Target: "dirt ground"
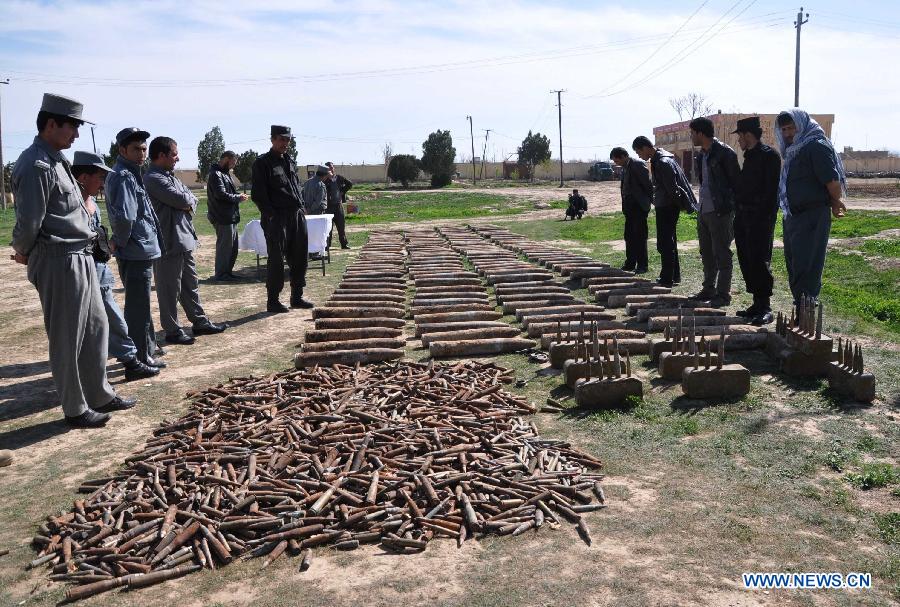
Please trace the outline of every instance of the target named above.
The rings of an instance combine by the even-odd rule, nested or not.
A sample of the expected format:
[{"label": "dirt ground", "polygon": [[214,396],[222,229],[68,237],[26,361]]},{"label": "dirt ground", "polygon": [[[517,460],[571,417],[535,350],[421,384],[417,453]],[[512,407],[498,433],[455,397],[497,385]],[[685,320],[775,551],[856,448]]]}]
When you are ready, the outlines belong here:
[{"label": "dirt ground", "polygon": [[[794,460],[795,452],[819,448],[833,432],[830,424],[850,424],[837,413],[814,415],[784,404],[764,410],[766,400],[789,403],[800,384],[784,384],[772,371],[756,378],[752,401],[704,413],[753,437],[757,427],[774,427],[779,446],[738,447],[734,437],[712,437],[712,430],[677,434],[667,426],[654,426],[637,454],[628,442],[640,428],[597,425],[595,421],[545,415],[534,418],[539,429],[609,458],[607,490],[612,506],[590,519],[596,542],[590,548],[564,530],[517,538],[489,538],[457,549],[449,542],[435,542],[421,555],[395,557],[370,547],[350,554],[330,553],[317,556],[309,573],[297,573],[295,560],[282,558],[261,575],[258,561],[238,562],[216,572],[207,571],[144,592],[109,594],[83,602],[87,605],[443,605],[708,605],[713,606],[890,604],[890,591],[830,593],[747,592],[740,585],[739,572],[817,566],[845,571],[839,556],[843,550],[857,559],[881,559],[883,551],[869,535],[845,530],[829,513],[825,523],[795,526],[789,497],[775,510],[767,502],[769,459]],[[111,360],[110,373],[116,389],[141,401],[137,408],[119,414],[101,431],[70,430],[63,424],[50,377],[39,302],[21,267],[0,257],[0,415],[0,448],[15,449],[15,464],[0,471],[0,548],[12,551],[0,559],[0,604],[50,605],[62,598],[63,586],[48,582],[46,569],[23,570],[34,554],[28,542],[44,516],[69,507],[82,480],[108,474],[163,421],[185,411],[184,392],[239,376],[289,368],[296,345],[311,322],[309,311],[266,315],[264,287],[256,281],[252,257],[242,253],[238,263],[246,282],[224,285],[203,281],[200,294],[210,319],[232,324],[225,334],[200,337],[194,346],[166,346],[168,368],[151,381],[123,383],[121,368]],[[357,251],[336,251],[325,277],[310,269],[308,294],[314,302],[324,301]],[[520,365],[516,372],[529,383],[525,391],[536,403],[557,390],[559,378],[506,356],[500,364]],[[890,433],[894,410],[884,402],[853,425],[871,425],[871,433],[889,447],[897,437]],[[597,213],[618,209],[617,184],[602,183],[579,186]],[[540,200],[558,199],[559,192],[545,188],[508,188],[501,192]],[[213,238],[204,237],[196,259],[202,277],[211,275]],[[677,388],[652,383],[649,400],[672,402]],[[900,209],[900,201],[866,199],[864,208]],[[885,491],[872,508],[887,512],[897,507]],[[503,220],[535,219],[560,213],[542,210]],[[811,478],[826,485],[840,475],[815,472]],[[691,421],[686,413],[665,421],[679,428]],[[839,499],[843,492],[822,489],[825,499]],[[354,246],[362,242],[361,228],[354,236]]]}]

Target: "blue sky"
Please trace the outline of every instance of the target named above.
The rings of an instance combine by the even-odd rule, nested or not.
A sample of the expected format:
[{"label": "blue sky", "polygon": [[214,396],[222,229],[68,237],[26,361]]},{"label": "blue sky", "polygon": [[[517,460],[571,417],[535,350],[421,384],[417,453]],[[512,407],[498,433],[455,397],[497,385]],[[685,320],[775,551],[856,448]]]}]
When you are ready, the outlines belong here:
[{"label": "blue sky", "polygon": [[[116,131],[131,124],[179,140],[183,167],[195,166],[197,141],[214,125],[219,125],[230,148],[266,150],[269,124],[290,124],[297,136],[301,163],[378,163],[385,141],[398,153],[421,153],[421,142],[435,129],[450,129],[460,157],[470,156],[467,114],[474,117],[476,155],[499,160],[513,153],[529,128],[549,135],[556,158],[558,142],[554,88],[563,88],[563,136],[565,159],[605,158],[611,148],[678,118],[667,100],[693,91],[703,94],[716,110],[771,113],[792,105],[796,4],[763,0],[707,0],[623,2],[428,2],[373,0],[290,2],[263,0],[255,3],[159,0],[152,2],[39,2],[4,0],[0,36],[0,77],[12,81],[2,88],[3,160],[13,160],[34,136],[34,119],[43,91],[58,92],[84,101],[86,117],[96,122],[97,147],[105,151]],[[803,3],[811,18],[803,30],[800,106],[814,113],[835,113],[834,141],[840,147],[900,149],[900,2],[861,0],[852,3],[829,1]],[[90,130],[84,129],[74,149],[91,149]]]}]

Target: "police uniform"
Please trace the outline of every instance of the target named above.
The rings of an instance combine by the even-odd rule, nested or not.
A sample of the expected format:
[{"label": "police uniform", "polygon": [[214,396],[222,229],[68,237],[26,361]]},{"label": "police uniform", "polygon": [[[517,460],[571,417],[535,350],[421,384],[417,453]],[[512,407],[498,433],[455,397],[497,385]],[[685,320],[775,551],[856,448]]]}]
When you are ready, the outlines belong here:
[{"label": "police uniform", "polygon": [[[297,307],[312,307],[302,298],[308,261],[308,236],[302,200],[301,186],[297,173],[297,167],[287,154],[277,154],[273,149],[257,158],[252,167],[252,181],[251,198],[259,209],[268,252],[266,285],[267,293],[267,310],[272,311],[285,311],[278,299],[284,286],[284,264],[286,260],[290,269],[291,305]],[[271,136],[290,136],[291,132],[288,126],[272,125]]]},{"label": "police uniform", "polygon": [[[108,325],[91,251],[95,234],[90,225],[90,219],[69,163],[62,154],[37,135],[32,144],[19,156],[12,173],[12,188],[16,198],[16,222],[13,232],[12,246],[17,253],[27,257],[27,277],[39,293],[49,344],[49,364],[63,410],[67,418],[76,418],[111,405],[118,398],[108,381],[106,371]],[[82,103],[61,96],[44,94],[41,111],[82,121]]]}]

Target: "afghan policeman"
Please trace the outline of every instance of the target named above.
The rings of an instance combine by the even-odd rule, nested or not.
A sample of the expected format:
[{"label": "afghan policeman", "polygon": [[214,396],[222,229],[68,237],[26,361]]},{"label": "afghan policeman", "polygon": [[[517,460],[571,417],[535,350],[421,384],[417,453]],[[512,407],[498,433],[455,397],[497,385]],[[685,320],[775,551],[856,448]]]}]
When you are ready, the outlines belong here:
[{"label": "afghan policeman", "polygon": [[113,293],[115,279],[108,263],[112,255],[106,230],[102,223],[101,215],[95,199],[102,189],[107,175],[111,170],[98,154],[76,150],[72,166],[73,174],[81,191],[84,205],[91,219],[91,226],[97,236],[93,249],[94,262],[109,329],[108,354],[123,364],[126,381],[145,379],[159,374],[159,368],[149,367],[137,359],[137,349],[128,334],[127,325]]},{"label": "afghan policeman", "polygon": [[69,163],[60,151],[70,148],[77,136],[79,127],[86,122],[82,117],[83,105],[73,99],[45,93],[37,119],[38,134],[31,145],[20,155],[13,169],[11,183],[17,202],[12,244],[14,261],[27,265],[27,277],[39,293],[49,344],[49,362],[55,386],[68,424],[75,427],[100,427],[109,420],[109,411],[133,408],[135,400],[118,397],[106,378],[108,326],[91,251],[94,233]]},{"label": "afghan policeman", "polygon": [[773,292],[773,276],[771,270],[771,261],[775,226],[778,208],[778,188],[781,160],[777,152],[761,141],[762,130],[758,115],[738,120],[734,134],[738,135],[739,144],[744,153],[744,161],[735,191],[735,208],[734,231],[738,260],[748,293],[753,295],[753,303],[746,309],[737,311],[737,315],[750,319],[751,324],[759,326],[771,323],[773,319],[770,300]]},{"label": "afghan policeman", "polygon": [[[192,192],[174,175],[174,168],[179,159],[177,142],[168,137],[155,137],[149,145],[150,166],[144,176],[144,184],[159,221],[161,240],[165,252],[153,263],[160,317],[167,343],[185,345],[194,343],[194,336],[216,334],[224,331],[228,325],[211,323],[201,305],[199,293],[199,281],[193,254],[198,242],[192,219],[199,202]],[[179,301],[192,325],[193,336],[188,336],[178,323],[178,307]]]},{"label": "afghan policeman", "polygon": [[147,140],[150,134],[133,126],[120,131],[116,137],[118,156],[112,172],[106,178],[105,189],[115,255],[125,292],[125,303],[124,312],[129,334],[137,349],[137,359],[151,367],[164,368],[167,364],[152,357],[156,351],[155,332],[150,305],[153,261],[161,256],[162,248],[158,218],[144,186],[141,169],[147,157]]},{"label": "afghan policeman", "polygon": [[290,306],[296,308],[311,308],[315,305],[303,298],[303,292],[308,261],[308,237],[300,184],[296,165],[287,153],[292,138],[290,127],[272,124],[270,131],[272,146],[268,152],[259,156],[253,164],[251,198],[259,209],[268,252],[266,289],[267,293],[267,311],[275,314],[289,311],[278,299],[284,286],[284,264],[286,260],[290,269]]},{"label": "afghan policeman", "polygon": [[841,198],[846,191],[846,175],[840,158],[820,125],[804,110],[794,108],[780,113],[777,117],[776,135],[783,160],[780,176],[778,200],[783,216],[784,252],[790,287],[796,306],[803,296],[817,298],[820,292],[832,217],[843,218],[847,209]]},{"label": "afghan policeman", "polygon": [[319,165],[314,176],[304,183],[302,189],[302,198],[304,210],[307,215],[319,215],[325,213],[327,208],[328,200],[327,188],[325,182],[330,176],[330,171],[328,167]]}]

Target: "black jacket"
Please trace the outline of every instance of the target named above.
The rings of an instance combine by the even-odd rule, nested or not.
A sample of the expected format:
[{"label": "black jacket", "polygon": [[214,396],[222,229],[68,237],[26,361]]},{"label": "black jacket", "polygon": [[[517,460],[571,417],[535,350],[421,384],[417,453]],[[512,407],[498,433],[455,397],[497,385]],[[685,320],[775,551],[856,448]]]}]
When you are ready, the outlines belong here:
[{"label": "black jacket", "polygon": [[271,150],[257,158],[252,167],[252,180],[251,195],[252,199],[259,209],[262,216],[267,217],[273,216],[277,210],[283,209],[294,210],[303,208],[301,195],[302,185],[297,174],[297,168],[294,162],[286,155],[280,155]]},{"label": "black jacket", "polygon": [[689,212],[696,209],[697,203],[690,182],[681,167],[675,159],[673,154],[661,148],[657,148],[650,160],[653,186],[653,206],[662,208],[675,206]]},{"label": "black jacket", "polygon": [[214,163],[211,168],[208,176],[207,185],[208,209],[207,217],[212,224],[221,225],[236,224],[240,222],[239,204],[241,200],[241,195],[237,193],[236,187],[229,173],[218,164]]},{"label": "black jacket", "polygon": [[627,213],[639,210],[645,213],[649,211],[653,197],[653,188],[646,164],[640,160],[630,159],[622,169],[621,182],[622,212]]},{"label": "black jacket", "polygon": [[[735,190],[737,186],[740,173],[740,169],[736,153],[732,148],[716,139],[714,139],[707,156],[707,167],[710,181],[709,186],[711,196],[716,214],[721,215],[732,212],[735,207]],[[703,178],[701,154],[696,154],[695,163],[702,188]]]},{"label": "black jacket", "polygon": [[338,204],[346,201],[346,194],[354,185],[352,181],[341,175],[337,174],[326,182],[326,186],[328,197],[328,208],[335,208]]},{"label": "black jacket", "polygon": [[781,158],[774,149],[760,142],[754,148],[744,151],[744,162],[735,191],[735,200],[737,211],[750,210],[764,212],[770,214],[776,213],[778,208],[778,194],[781,166]]}]

